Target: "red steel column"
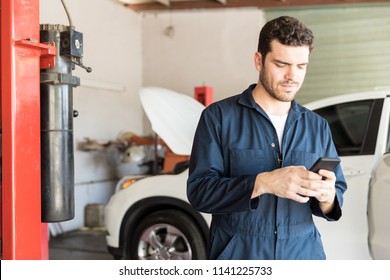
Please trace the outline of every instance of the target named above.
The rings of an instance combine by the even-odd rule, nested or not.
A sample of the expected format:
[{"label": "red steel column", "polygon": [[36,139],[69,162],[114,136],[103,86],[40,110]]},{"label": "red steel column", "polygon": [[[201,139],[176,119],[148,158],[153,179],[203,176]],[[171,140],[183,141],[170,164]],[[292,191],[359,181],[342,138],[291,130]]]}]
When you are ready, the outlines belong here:
[{"label": "red steel column", "polygon": [[32,42],[39,42],[39,0],[1,0],[1,80],[2,148],[3,152],[2,158],[2,259],[48,259],[48,225],[41,222],[40,149],[40,65],[40,49],[29,48],[22,44],[16,44],[15,42],[26,39]]}]

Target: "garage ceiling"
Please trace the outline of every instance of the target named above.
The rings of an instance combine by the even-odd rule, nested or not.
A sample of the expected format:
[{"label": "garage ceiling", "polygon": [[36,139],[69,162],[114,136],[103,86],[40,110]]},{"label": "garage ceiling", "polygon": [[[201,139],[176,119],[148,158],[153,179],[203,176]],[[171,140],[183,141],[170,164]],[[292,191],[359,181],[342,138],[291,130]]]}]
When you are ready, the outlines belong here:
[{"label": "garage ceiling", "polygon": [[389,0],[315,0],[205,0],[201,1],[197,0],[117,0],[132,10],[141,12],[152,11],[176,10],[193,9],[200,9],[223,8],[253,7],[266,8],[274,8],[278,7],[282,8],[302,6],[312,6],[344,4],[362,4],[367,3],[371,4],[378,3],[390,2]]}]

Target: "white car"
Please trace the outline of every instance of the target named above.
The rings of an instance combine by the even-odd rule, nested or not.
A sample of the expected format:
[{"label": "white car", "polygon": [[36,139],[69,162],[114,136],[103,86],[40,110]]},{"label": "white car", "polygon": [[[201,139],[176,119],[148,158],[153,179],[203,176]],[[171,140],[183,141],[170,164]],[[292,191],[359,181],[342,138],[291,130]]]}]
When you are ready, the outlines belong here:
[{"label": "white car", "polygon": [[[390,114],[390,90],[378,90],[332,97],[304,105],[328,120],[341,161],[341,165],[348,185],[344,200],[343,215],[339,221],[331,222],[315,217],[315,221],[322,236],[327,259],[390,259],[390,173],[390,146],[389,134]],[[188,166],[184,163],[176,169],[177,173],[152,176],[126,176],[119,181],[116,192],[111,198],[105,209],[105,221],[108,234],[106,238],[109,251],[117,259],[205,259],[209,227],[211,216],[194,210],[188,202],[186,194],[186,183],[188,175]],[[159,88],[143,88],[140,93],[141,100],[146,113],[151,121],[153,130],[162,138],[173,152],[180,154],[190,154],[193,137],[200,114],[204,107],[188,96]]]}]

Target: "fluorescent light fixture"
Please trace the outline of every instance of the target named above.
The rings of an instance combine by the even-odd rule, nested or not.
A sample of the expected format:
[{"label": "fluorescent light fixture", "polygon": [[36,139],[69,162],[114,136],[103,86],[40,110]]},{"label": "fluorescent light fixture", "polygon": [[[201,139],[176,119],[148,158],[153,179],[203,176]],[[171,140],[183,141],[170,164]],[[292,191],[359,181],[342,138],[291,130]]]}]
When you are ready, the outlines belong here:
[{"label": "fluorescent light fixture", "polygon": [[121,2],[125,4],[146,4],[156,2],[166,6],[170,6],[170,0],[118,0]]},{"label": "fluorescent light fixture", "polygon": [[[121,2],[127,4],[147,4],[156,2],[161,4],[165,6],[170,6],[170,3],[176,1],[164,0],[118,0]],[[227,4],[227,0],[215,0],[215,1],[225,5]],[[191,0],[186,0],[189,2],[191,2]],[[178,0],[177,2],[179,2]]]}]

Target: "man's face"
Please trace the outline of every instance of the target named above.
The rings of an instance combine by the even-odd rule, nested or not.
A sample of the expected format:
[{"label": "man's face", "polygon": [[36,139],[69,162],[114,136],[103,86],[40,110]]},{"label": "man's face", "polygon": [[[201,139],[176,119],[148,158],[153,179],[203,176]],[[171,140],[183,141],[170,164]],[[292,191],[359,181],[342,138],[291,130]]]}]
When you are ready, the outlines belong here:
[{"label": "man's face", "polygon": [[258,62],[262,64],[260,68],[260,83],[266,92],[272,97],[279,101],[286,102],[291,102],[295,97],[302,85],[305,77],[307,65],[309,61],[309,47],[305,46],[294,47],[283,45],[276,40],[271,42],[271,51],[267,55],[264,63],[261,63],[261,58]]}]

